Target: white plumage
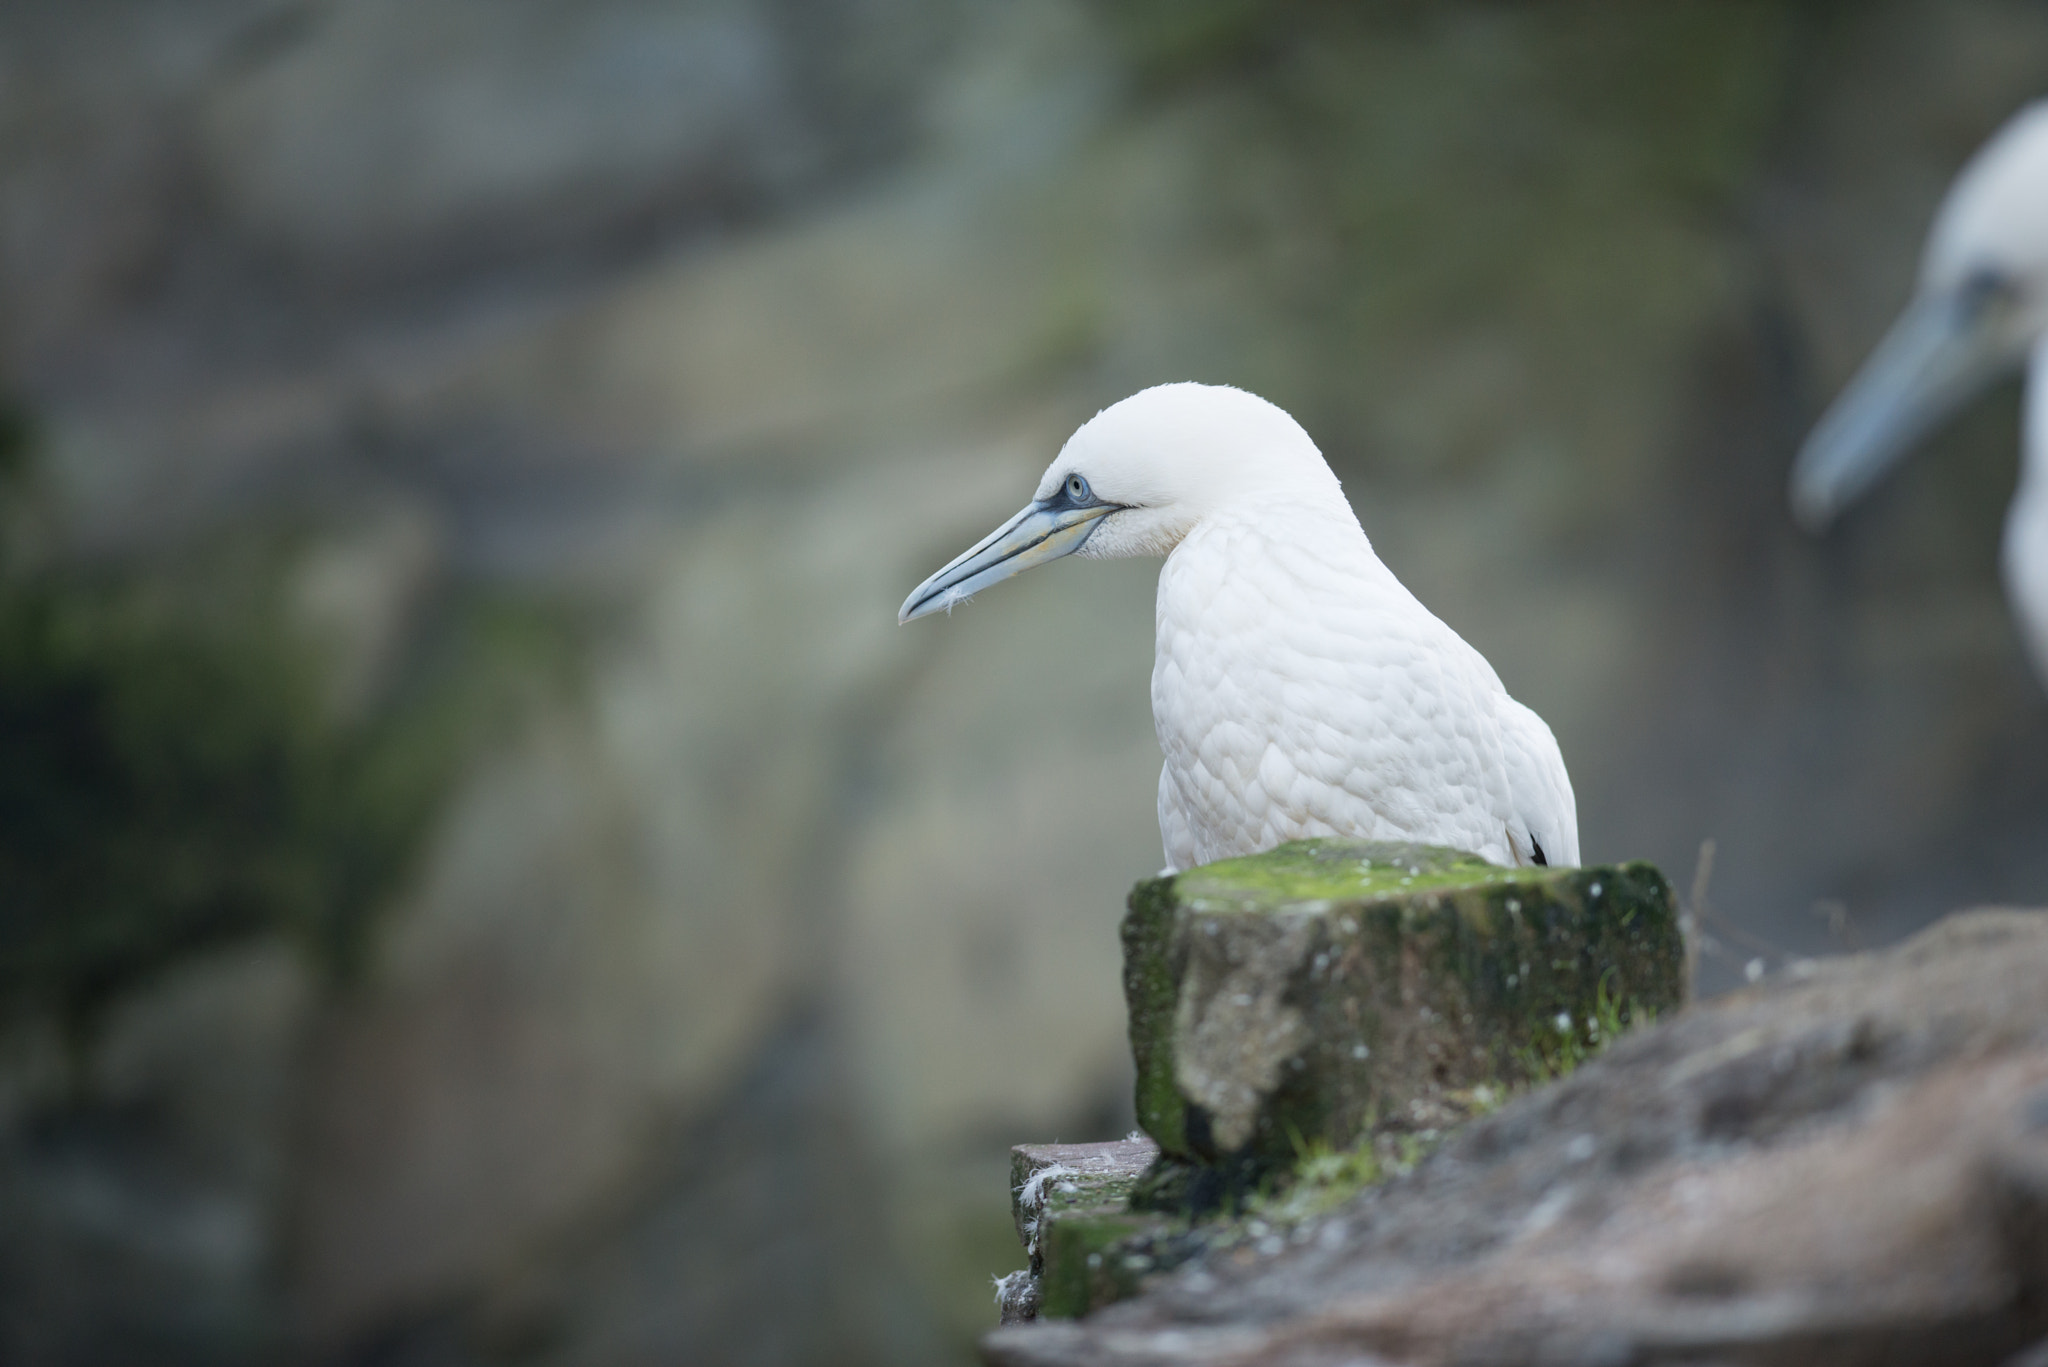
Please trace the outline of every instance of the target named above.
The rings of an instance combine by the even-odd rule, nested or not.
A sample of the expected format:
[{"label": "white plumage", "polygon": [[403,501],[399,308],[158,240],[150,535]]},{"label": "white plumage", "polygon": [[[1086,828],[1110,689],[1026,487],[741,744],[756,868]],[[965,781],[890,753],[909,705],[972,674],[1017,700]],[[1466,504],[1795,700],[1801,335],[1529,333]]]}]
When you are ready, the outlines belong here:
[{"label": "white plumage", "polygon": [[904,622],[942,608],[1016,571],[1067,553],[1086,557],[1165,556],[1158,589],[1152,706],[1163,758],[1158,811],[1168,867],[1182,869],[1308,836],[1338,835],[1450,845],[1503,865],[1578,862],[1576,809],[1561,753],[1544,721],[1510,697],[1485,659],[1424,607],[1378,559],[1327,464],[1305,432],[1280,408],[1234,388],[1175,383],[1147,390],[1108,408],[1078,430],[1043,476],[1032,505],[916,589],[901,609]]},{"label": "white plumage", "polygon": [[1793,508],[1810,528],[1820,529],[1956,407],[2030,356],[2022,474],[2006,520],[2002,565],[2009,597],[2038,676],[2048,683],[2048,102],[2039,102],[2016,115],[1963,169],[1935,219],[1924,254],[1916,296],[1877,350],[1810,435],[1793,470]]}]

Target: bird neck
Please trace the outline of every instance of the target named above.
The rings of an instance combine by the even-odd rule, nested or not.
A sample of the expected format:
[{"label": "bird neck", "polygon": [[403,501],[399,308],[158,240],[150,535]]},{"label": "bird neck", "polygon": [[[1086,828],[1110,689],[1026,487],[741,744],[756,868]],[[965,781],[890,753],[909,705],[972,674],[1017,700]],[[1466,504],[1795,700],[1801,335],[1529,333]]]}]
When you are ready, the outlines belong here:
[{"label": "bird neck", "polygon": [[1276,491],[1242,500],[1200,519],[1171,550],[1169,570],[1178,560],[1185,571],[1190,560],[1241,565],[1277,555],[1293,561],[1295,552],[1306,551],[1311,559],[1328,568],[1356,574],[1370,570],[1384,572],[1356,516],[1343,497],[1295,497]]},{"label": "bird neck", "polygon": [[1280,527],[1289,525],[1320,528],[1339,526],[1356,530],[1359,525],[1355,514],[1336,481],[1332,479],[1325,484],[1306,482],[1281,487],[1250,491],[1237,496],[1223,507],[1205,517],[1204,522],[1232,522]]}]

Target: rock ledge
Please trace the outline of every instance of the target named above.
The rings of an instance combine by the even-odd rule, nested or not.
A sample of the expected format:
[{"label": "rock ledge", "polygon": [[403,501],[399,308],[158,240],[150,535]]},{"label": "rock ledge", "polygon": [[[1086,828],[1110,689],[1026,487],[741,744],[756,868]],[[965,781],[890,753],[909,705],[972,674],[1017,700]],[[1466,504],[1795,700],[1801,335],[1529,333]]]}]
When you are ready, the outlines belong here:
[{"label": "rock ledge", "polygon": [[1121,1367],[1125,1364],[1408,1364],[1412,1367],[1505,1367],[1509,1364],[1753,1364],[2035,1367],[2048,1360],[2048,912],[1989,910],[1956,915],[1891,951],[1802,964],[1753,988],[1685,1011],[1627,1038],[1571,1074],[1469,1124],[1417,1167],[1298,1227],[1280,1248],[1196,1260],[1133,1298],[1076,1321],[999,1328],[983,1341],[993,1367]]}]

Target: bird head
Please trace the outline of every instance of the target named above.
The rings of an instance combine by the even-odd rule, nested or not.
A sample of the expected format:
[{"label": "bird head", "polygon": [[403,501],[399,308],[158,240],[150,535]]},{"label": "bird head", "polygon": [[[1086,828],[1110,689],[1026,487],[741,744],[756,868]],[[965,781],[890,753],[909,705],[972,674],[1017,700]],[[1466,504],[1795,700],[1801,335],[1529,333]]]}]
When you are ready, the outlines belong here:
[{"label": "bird head", "polygon": [[901,623],[951,607],[974,593],[1021,571],[1070,554],[1096,559],[1165,555],[1206,518],[1259,501],[1283,500],[1344,503],[1338,481],[1304,430],[1282,409],[1244,390],[1178,382],[1147,389],[1103,410],[1075,432],[1041,478],[1032,503],[914,589],[898,614]]},{"label": "bird head", "polygon": [[1793,468],[1792,493],[1795,512],[1809,528],[1823,527],[1954,409],[2016,366],[2048,328],[2048,100],[2031,105],[2007,124],[1964,168],[1938,213],[1926,246],[1916,295],[1868,361],[1809,436]]}]

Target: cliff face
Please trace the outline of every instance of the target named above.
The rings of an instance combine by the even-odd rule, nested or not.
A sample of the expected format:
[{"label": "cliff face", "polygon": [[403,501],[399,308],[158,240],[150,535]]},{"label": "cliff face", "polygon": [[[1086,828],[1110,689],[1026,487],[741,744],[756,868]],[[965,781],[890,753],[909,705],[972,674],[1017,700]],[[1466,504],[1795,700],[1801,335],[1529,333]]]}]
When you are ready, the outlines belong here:
[{"label": "cliff face", "polygon": [[[1114,910],[1157,857],[1148,715],[1150,567],[1063,567],[909,631],[889,620],[905,589],[1010,508],[1074,424],[1142,384],[1187,377],[1245,384],[1297,413],[1328,451],[1383,555],[1559,732],[1592,859],[1651,858],[1683,877],[1703,836],[1719,839],[1715,902],[1772,946],[1824,944],[1816,898],[1846,902],[1848,932],[1875,939],[2048,878],[2048,713],[2012,646],[1991,555],[2016,443],[2010,395],[1987,403],[1828,546],[1799,542],[1782,515],[1782,475],[1798,433],[1898,303],[1932,202],[1973,145],[2040,84],[2048,22],[2028,4],[1077,5],[214,0],[49,2],[0,15],[0,378],[33,435],[0,530],[10,571],[116,622],[81,669],[159,676],[132,639],[187,651],[205,707],[124,684],[88,731],[116,774],[173,775],[129,864],[174,913],[105,939],[38,902],[92,999],[89,1028],[59,1021],[45,970],[10,957],[0,1086],[1,1358],[508,1360],[920,1361],[965,1353],[1011,1241],[996,1190],[1005,1134],[1119,1134],[1129,1121]],[[209,834],[184,818],[306,762],[317,800]],[[278,872],[203,935],[179,919],[221,848]],[[885,1231],[848,1194],[903,1182]]]},{"label": "cliff face", "polygon": [[1630,1037],[1564,1079],[1467,1126],[1433,1156],[1332,1212],[1157,1278],[1146,1294],[1074,1322],[1000,1328],[986,1340],[986,1360],[1004,1367],[1173,1363],[1604,1364],[2027,1364],[2048,1346],[2048,991],[2048,913],[1999,910],[1957,914],[1892,951],[1796,965],[1782,978],[1701,1006]]}]

